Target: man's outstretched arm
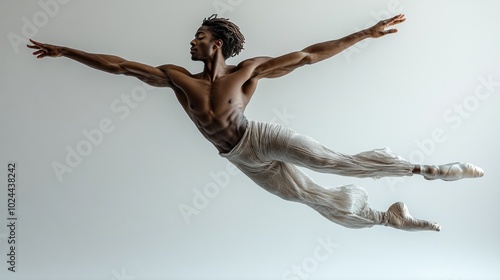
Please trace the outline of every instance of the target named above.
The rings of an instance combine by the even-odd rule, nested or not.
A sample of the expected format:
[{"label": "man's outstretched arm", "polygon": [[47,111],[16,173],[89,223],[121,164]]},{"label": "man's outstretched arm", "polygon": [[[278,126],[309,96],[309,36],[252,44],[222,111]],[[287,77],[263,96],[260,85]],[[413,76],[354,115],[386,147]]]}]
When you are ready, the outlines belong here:
[{"label": "man's outstretched arm", "polygon": [[33,54],[39,59],[46,57],[66,57],[74,60],[93,68],[113,74],[121,74],[136,77],[145,82],[151,85],[161,87],[170,86],[170,80],[164,71],[163,71],[157,67],[154,67],[140,63],[127,60],[117,56],[102,54],[94,54],[66,47],[59,46],[41,43],[30,39],[30,40],[33,45],[26,46],[36,50]]},{"label": "man's outstretched arm", "polygon": [[399,15],[389,19],[381,21],[372,27],[352,34],[340,39],[325,42],[312,45],[302,50],[274,58],[254,58],[261,63],[254,69],[253,77],[258,79],[263,78],[276,78],[287,74],[299,67],[309,64],[313,64],[332,57],[359,42],[368,38],[378,38],[398,31],[394,29],[385,30],[389,27],[406,21],[404,15]]}]

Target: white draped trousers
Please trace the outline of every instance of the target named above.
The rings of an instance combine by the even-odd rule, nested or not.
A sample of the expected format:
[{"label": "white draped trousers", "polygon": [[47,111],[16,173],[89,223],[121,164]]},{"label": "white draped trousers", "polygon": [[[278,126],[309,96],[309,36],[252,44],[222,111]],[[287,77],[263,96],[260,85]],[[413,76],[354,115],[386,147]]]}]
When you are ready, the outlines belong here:
[{"label": "white draped trousers", "polygon": [[376,178],[392,176],[412,176],[413,164],[393,153],[387,148],[363,152],[355,155],[346,155],[331,150],[310,137],[298,133],[279,124],[249,121],[248,126],[242,138],[236,146],[228,153],[219,153],[222,157],[226,158],[240,170],[262,188],[286,200],[300,202],[311,207],[328,219],[336,223],[349,228],[362,228],[384,223],[382,213],[369,207],[367,192],[361,187],[354,185],[349,185],[326,188],[318,185],[297,166],[308,168],[318,172],[363,178]]}]

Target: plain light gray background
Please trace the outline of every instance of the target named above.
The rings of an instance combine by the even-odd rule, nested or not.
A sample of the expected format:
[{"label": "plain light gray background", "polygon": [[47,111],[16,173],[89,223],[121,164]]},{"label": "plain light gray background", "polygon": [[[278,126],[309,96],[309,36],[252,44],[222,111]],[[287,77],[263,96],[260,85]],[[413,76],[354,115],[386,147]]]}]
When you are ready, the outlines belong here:
[{"label": "plain light gray background", "polygon": [[[499,1],[284,1],[214,0],[200,1],[39,1],[1,1],[0,6],[1,20],[0,183],[0,274],[2,279],[407,279],[500,279],[500,246],[498,170],[500,103]],[[444,163],[464,160],[479,165],[487,172],[485,178],[455,182],[427,181],[419,177],[377,180],[348,178],[306,171],[318,182],[329,187],[353,183],[367,188],[372,206],[383,211],[394,201],[405,201],[414,216],[440,222],[443,232],[405,232],[383,227],[353,230],[333,224],[308,207],[282,200],[262,190],[241,174],[236,174],[189,121],[169,89],[153,89],[132,78],[102,73],[64,58],[35,60],[24,46],[25,37],[99,53],[107,53],[153,65],[179,64],[196,73],[202,65],[189,60],[189,43],[204,17],[217,12],[237,23],[248,40],[244,51],[229,64],[258,55],[275,56],[304,48],[313,43],[338,38],[372,25],[381,18],[405,12],[408,21],[399,26],[399,33],[377,40],[367,40],[327,61],[300,69],[280,79],[262,81],[246,112],[249,119],[279,122],[315,138],[338,152],[355,153],[384,146],[417,163]],[[17,273],[7,271],[7,209],[6,172],[8,160],[18,162],[17,216],[18,220]],[[66,167],[59,178],[53,166]],[[94,135],[93,144],[84,133]],[[84,154],[78,159],[71,151]]]}]

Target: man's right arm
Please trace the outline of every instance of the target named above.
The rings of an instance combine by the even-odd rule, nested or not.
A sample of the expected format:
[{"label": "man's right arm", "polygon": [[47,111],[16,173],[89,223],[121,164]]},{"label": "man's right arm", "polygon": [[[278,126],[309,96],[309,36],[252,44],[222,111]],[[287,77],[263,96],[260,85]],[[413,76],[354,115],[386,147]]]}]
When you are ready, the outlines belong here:
[{"label": "man's right arm", "polygon": [[28,45],[28,47],[36,50],[33,54],[39,59],[46,57],[61,57],[61,56],[69,58],[93,68],[113,74],[121,74],[135,77],[153,86],[162,87],[168,87],[171,85],[171,81],[166,73],[157,67],[154,67],[140,63],[126,60],[118,56],[102,54],[94,54],[70,48],[40,43],[33,40],[30,40],[33,45]]}]

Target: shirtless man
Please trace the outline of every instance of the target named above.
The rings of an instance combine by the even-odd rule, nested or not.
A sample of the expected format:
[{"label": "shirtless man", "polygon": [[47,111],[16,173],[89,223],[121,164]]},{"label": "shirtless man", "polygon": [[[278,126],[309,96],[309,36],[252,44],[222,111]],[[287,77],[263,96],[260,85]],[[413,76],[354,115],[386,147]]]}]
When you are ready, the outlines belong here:
[{"label": "shirtless man", "polygon": [[302,66],[319,62],[331,57],[367,38],[378,38],[398,31],[388,28],[406,21],[403,14],[381,21],[372,27],[342,38],[312,45],[302,50],[276,57],[257,57],[245,60],[235,66],[226,64],[226,59],[236,55],[243,49],[244,37],[232,22],[214,15],[204,20],[191,43],[191,60],[203,62],[204,68],[201,73],[193,74],[181,67],[168,64],[156,67],[126,60],[117,56],[89,53],[67,47],[45,44],[32,40],[28,47],[36,50],[33,54],[38,58],[63,56],[97,69],[114,74],[121,74],[135,77],[153,86],[171,88],[183,108],[205,138],[215,146],[221,156],[226,158],[261,187],[284,199],[304,203],[335,223],[351,228],[361,228],[376,225],[385,225],[404,230],[440,230],[440,226],[432,222],[414,219],[403,202],[393,203],[386,212],[374,210],[369,206],[367,193],[363,188],[352,185],[330,188],[320,187],[296,166],[303,166],[316,171],[348,176],[377,178],[387,176],[410,176],[418,174],[429,180],[440,179],[449,181],[483,176],[482,169],[467,163],[456,163],[438,166],[432,165],[415,165],[385,149],[372,150],[355,155],[345,155],[331,150],[312,139],[280,125],[246,120],[244,111],[254,93],[259,79],[281,77]]}]

